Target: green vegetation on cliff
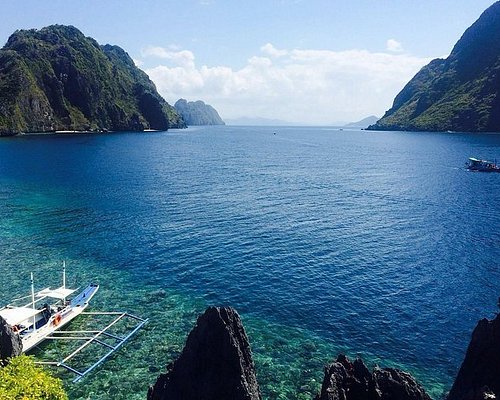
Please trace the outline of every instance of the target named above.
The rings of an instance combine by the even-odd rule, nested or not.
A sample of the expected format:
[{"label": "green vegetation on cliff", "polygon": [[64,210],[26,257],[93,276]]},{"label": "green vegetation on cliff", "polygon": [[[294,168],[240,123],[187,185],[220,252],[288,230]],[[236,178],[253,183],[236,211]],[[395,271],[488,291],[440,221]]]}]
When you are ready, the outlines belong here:
[{"label": "green vegetation on cliff", "polygon": [[70,130],[87,131],[110,130],[120,131],[127,130],[140,131],[146,129],[166,130],[170,127],[185,127],[183,120],[174,109],[158,93],[153,83],[143,71],[136,67],[128,54],[119,47],[110,45],[100,46],[94,39],[86,37],[77,29],[71,26],[54,25],[38,30],[21,30],[13,33],[0,53],[0,134],[14,134],[20,132],[42,132],[60,130]]},{"label": "green vegetation on cliff", "polygon": [[420,70],[396,97],[392,107],[376,124],[368,128],[375,130],[464,131],[480,132],[485,131],[500,131],[500,2],[496,2],[482,14],[480,18],[466,31],[456,45],[447,59],[436,59]]},{"label": "green vegetation on cliff", "polygon": [[12,358],[7,366],[0,368],[0,400],[67,400],[68,398],[62,386],[61,380],[53,377],[40,367],[36,366],[32,358],[24,355],[18,357]]},{"label": "green vegetation on cliff", "polygon": [[176,111],[180,114],[187,125],[225,125],[224,121],[221,118],[216,110],[211,106],[200,100],[193,102],[188,102],[184,99],[179,99],[174,105]]}]

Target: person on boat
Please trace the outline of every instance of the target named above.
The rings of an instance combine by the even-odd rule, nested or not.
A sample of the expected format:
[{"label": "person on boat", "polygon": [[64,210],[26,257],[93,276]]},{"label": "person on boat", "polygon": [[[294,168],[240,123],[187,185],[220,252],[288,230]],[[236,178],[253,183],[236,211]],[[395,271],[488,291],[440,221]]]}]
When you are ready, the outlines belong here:
[{"label": "person on boat", "polygon": [[48,303],[45,303],[42,308],[43,311],[42,312],[44,317],[47,322],[53,313],[53,311],[51,307]]}]

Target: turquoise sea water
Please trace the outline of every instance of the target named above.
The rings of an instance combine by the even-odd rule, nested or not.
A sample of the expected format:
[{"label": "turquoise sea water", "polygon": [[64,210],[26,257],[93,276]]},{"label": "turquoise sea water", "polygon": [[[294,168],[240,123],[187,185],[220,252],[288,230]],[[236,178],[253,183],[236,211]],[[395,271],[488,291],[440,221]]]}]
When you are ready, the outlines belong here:
[{"label": "turquoise sea water", "polygon": [[[396,366],[411,371],[436,398],[448,390],[462,360],[472,330],[479,318],[493,316],[500,291],[500,174],[470,173],[462,168],[468,156],[494,159],[500,156],[500,135],[341,131],[331,128],[209,127],[163,133],[13,137],[0,139],[0,303],[29,292],[29,272],[34,271],[39,288],[59,284],[60,264],[66,259],[69,283],[79,287],[96,280],[102,285],[92,305],[94,310],[126,310],[151,319],[149,324],[132,342],[81,384],[72,385],[70,375],[61,374],[72,399],[144,399],[148,386],[182,348],[185,337],[206,305],[232,305],[240,312],[253,349],[260,386],[265,399],[310,399],[321,384],[324,365],[342,351],[353,357],[361,354],[371,365]],[[35,353],[37,357],[55,356],[61,348],[49,343]]]}]

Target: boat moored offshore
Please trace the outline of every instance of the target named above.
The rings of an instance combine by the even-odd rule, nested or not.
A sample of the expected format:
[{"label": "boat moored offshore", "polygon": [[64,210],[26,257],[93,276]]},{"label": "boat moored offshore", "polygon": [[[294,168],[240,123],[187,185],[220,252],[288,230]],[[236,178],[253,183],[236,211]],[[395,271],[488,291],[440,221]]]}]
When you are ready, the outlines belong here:
[{"label": "boat moored offshore", "polygon": [[495,161],[495,162],[485,160],[481,160],[472,157],[467,160],[469,160],[466,164],[466,168],[471,171],[490,172],[500,172],[500,166],[497,165],[496,160]]}]

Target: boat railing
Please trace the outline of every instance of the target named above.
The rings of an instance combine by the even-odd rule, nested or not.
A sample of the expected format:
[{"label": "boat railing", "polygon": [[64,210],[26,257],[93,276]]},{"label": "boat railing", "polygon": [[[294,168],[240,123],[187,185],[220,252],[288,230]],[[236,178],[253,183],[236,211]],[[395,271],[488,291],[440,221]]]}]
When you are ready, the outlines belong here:
[{"label": "boat railing", "polygon": [[[100,317],[104,316],[110,318],[103,328],[99,329],[63,330],[54,331],[51,335],[47,336],[46,339],[56,341],[68,341],[83,342],[66,356],[62,356],[59,360],[35,361],[39,364],[61,367],[77,376],[73,380],[74,383],[79,381],[103,363],[121,347],[149,321],[147,320],[126,312],[82,312],[81,315],[85,315],[91,317]],[[98,345],[103,348],[105,352],[89,365],[82,367],[71,362],[86,349],[91,345]],[[124,320],[128,320],[127,326],[125,331],[118,333],[111,329]]]}]

